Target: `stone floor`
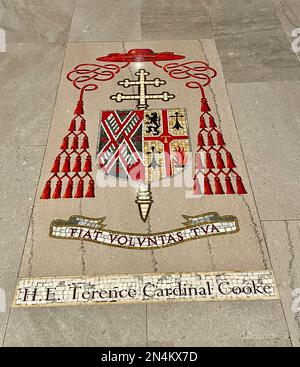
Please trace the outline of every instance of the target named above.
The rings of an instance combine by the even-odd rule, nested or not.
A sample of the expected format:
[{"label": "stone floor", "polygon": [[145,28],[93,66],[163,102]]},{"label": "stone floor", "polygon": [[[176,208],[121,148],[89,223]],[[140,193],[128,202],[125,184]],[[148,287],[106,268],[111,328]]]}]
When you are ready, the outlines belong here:
[{"label": "stone floor", "polygon": [[[95,0],[42,0],[0,0],[0,27],[6,31],[7,53],[0,53],[1,97],[0,101],[1,157],[0,203],[3,209],[0,219],[1,240],[0,275],[0,288],[5,290],[7,307],[0,315],[0,336],[2,345],[9,346],[235,346],[300,346],[300,209],[298,148],[300,136],[299,123],[300,117],[300,73],[299,54],[295,54],[291,47],[293,29],[300,28],[300,4],[298,0]],[[32,212],[52,119],[59,84],[67,47],[90,42],[131,42],[160,40],[181,41],[203,40],[217,51],[224,74],[227,95],[229,99],[248,177],[254,197],[253,203],[266,248],[267,256],[275,275],[280,294],[280,301],[223,302],[195,302],[164,304],[149,304],[10,309],[23,258],[27,256],[25,244],[32,216]]]}]

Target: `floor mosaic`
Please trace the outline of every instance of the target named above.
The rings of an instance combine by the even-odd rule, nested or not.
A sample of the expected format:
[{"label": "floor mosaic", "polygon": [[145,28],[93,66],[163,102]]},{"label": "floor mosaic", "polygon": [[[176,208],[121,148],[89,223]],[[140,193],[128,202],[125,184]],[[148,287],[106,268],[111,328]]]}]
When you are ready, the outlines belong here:
[{"label": "floor mosaic", "polygon": [[[22,278],[73,276],[128,274],[129,280],[137,274],[192,273],[202,271],[223,271],[230,270],[244,272],[254,269],[268,272],[269,264],[238,139],[218,56],[212,42],[204,41],[172,41],[120,43],[72,43],[68,44],[38,190],[20,272]],[[217,266],[213,257],[222,258],[221,252],[229,250],[231,254],[223,266]],[[131,301],[140,301],[139,290],[137,296]],[[258,298],[251,292],[246,298]],[[213,296],[207,299],[220,299]]]}]

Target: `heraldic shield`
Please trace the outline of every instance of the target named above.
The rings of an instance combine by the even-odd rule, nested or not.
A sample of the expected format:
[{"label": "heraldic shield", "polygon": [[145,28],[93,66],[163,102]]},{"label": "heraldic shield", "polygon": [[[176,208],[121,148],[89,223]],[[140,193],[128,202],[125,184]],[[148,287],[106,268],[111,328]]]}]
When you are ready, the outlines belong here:
[{"label": "heraldic shield", "polygon": [[99,168],[107,175],[122,179],[132,180],[142,184],[146,184],[166,178],[171,177],[182,172],[188,164],[188,160],[190,149],[189,133],[187,115],[185,108],[173,108],[168,109],[126,110],[120,110],[102,111],[97,152],[97,160]]}]

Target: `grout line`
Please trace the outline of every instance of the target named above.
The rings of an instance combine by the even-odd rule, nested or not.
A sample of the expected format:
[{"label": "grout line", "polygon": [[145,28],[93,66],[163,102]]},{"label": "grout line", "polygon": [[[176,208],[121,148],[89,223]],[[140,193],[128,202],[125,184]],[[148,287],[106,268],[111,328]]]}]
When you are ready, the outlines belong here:
[{"label": "grout line", "polygon": [[261,219],[261,222],[287,222],[296,221],[294,222],[300,221],[300,219],[294,219],[296,218],[290,219],[284,218],[282,219]]},{"label": "grout line", "polygon": [[69,41],[72,25],[74,17],[75,9],[77,4],[77,0],[74,0],[74,4],[71,17],[70,16],[70,21],[69,28],[67,34],[66,41],[65,41],[67,45],[69,42]]},{"label": "grout line", "polygon": [[[291,7],[288,2],[284,3],[283,4],[282,0],[279,0],[279,4],[281,8],[283,16],[285,16],[290,24],[297,28],[297,27],[289,17],[287,13],[285,11],[284,7],[288,8],[289,10],[299,23],[299,19],[298,16]],[[285,28],[281,20],[281,18],[276,6],[274,2],[274,0],[270,1],[272,2],[273,8],[274,8],[280,22],[284,31],[285,34],[289,36],[285,29]]]},{"label": "grout line", "polygon": [[[162,42],[162,41],[167,42],[177,42],[198,41],[199,37],[198,38],[188,39],[169,38],[163,39],[146,39],[142,40],[132,39],[123,40],[125,39],[113,40],[88,40],[72,41],[68,42],[71,44],[84,43],[135,43],[133,42],[139,43],[144,42],[142,43]],[[214,40],[214,38],[210,38],[204,37],[205,38],[201,38],[201,40]]]},{"label": "grout line", "polygon": [[215,46],[216,44],[216,36],[214,32],[214,29],[211,17],[210,7],[209,4],[206,3],[205,6],[207,10],[208,18],[210,23],[211,29],[211,33],[213,37],[212,39],[215,41]]},{"label": "grout line", "polygon": [[6,4],[5,4],[3,0],[1,0],[1,2],[3,5],[4,9],[2,10],[4,10],[2,16],[0,18],[0,24],[1,24],[7,11],[7,7],[8,8]]},{"label": "grout line", "polygon": [[[279,295],[279,301],[281,305],[282,311],[286,326],[288,335],[288,339],[290,340],[291,347],[293,347],[293,342],[290,330],[289,325],[285,311],[285,309],[281,295],[279,288],[277,285],[275,271],[272,266],[272,268],[275,281],[277,290]],[[268,246],[267,243],[267,235],[266,235],[264,226],[262,226],[263,233],[266,239],[266,246]],[[272,264],[271,257],[270,258],[271,266]],[[287,259],[288,261],[288,258]]]},{"label": "grout line", "polygon": [[[281,20],[281,18],[279,15],[279,13],[275,5],[273,0],[271,1],[273,8],[274,8],[280,23],[283,31],[289,41],[291,46],[292,46],[292,44],[291,35],[287,33],[287,32]],[[293,9],[290,7],[288,3],[284,4],[286,5],[294,16],[299,22],[298,15],[294,13]],[[300,54],[299,52],[297,53],[292,50],[294,53],[299,62],[300,62]],[[294,26],[294,25],[290,20],[287,15],[283,11],[283,15],[285,15],[289,22]],[[300,27],[300,21],[298,26]],[[282,4],[280,0],[280,5]]]}]

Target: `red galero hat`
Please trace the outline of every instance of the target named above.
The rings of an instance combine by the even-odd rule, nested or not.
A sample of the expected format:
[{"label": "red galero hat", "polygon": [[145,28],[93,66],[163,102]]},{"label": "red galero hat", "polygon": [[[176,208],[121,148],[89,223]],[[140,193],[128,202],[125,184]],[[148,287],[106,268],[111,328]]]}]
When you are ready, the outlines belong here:
[{"label": "red galero hat", "polygon": [[161,61],[176,60],[186,58],[182,55],[177,55],[172,52],[164,52],[156,53],[152,51],[154,50],[148,49],[132,49],[125,53],[112,53],[102,57],[97,58],[98,61],[119,62],[144,62]]}]

